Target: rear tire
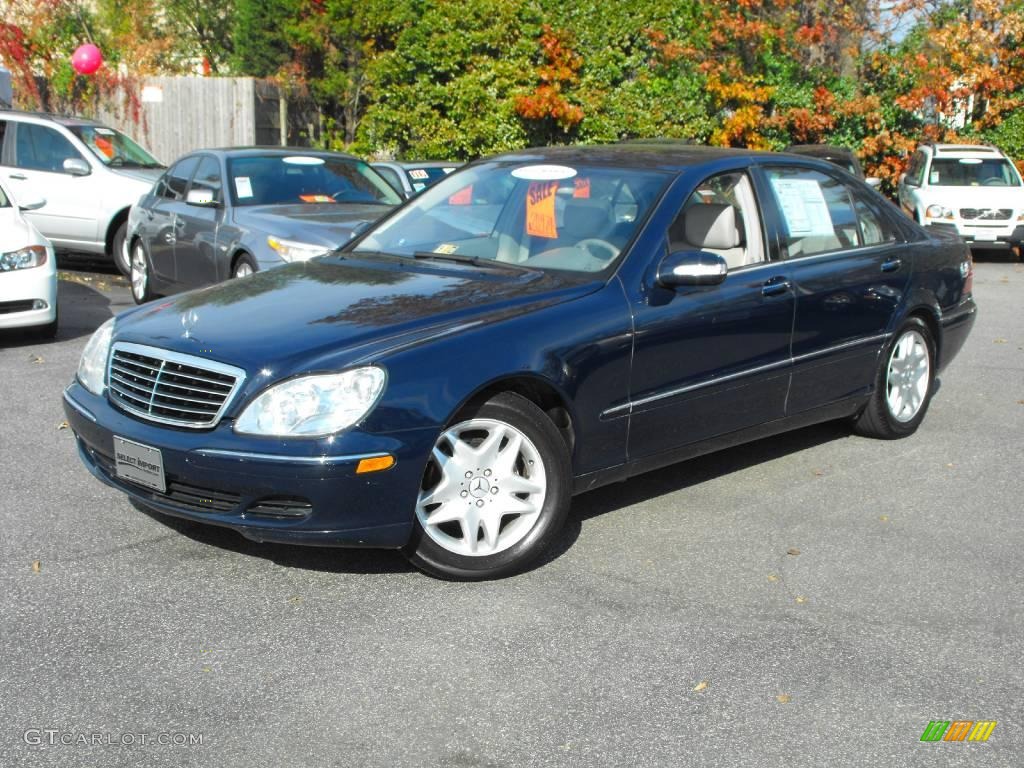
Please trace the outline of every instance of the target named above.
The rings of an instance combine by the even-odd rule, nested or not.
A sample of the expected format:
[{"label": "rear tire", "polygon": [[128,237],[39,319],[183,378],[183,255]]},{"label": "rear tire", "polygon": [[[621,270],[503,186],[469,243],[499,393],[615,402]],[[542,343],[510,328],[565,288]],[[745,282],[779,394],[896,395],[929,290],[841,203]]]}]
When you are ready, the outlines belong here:
[{"label": "rear tire", "polygon": [[114,263],[123,276],[130,276],[131,270],[129,244],[127,241],[127,219],[119,225],[112,240],[112,251],[111,255]]},{"label": "rear tire", "polygon": [[550,546],[563,525],[571,503],[571,460],[564,442],[552,421],[531,401],[506,391],[460,413],[454,424],[442,431],[427,463],[416,504],[413,537],[403,552],[414,566],[437,577],[461,580],[481,580],[505,577],[523,570]]},{"label": "rear tire", "polygon": [[855,420],[854,429],[858,434],[879,439],[898,439],[913,434],[923,420],[929,406],[934,387],[936,348],[932,333],[924,321],[916,317],[910,317],[900,327],[883,351],[875,383],[875,389],[867,405]]}]

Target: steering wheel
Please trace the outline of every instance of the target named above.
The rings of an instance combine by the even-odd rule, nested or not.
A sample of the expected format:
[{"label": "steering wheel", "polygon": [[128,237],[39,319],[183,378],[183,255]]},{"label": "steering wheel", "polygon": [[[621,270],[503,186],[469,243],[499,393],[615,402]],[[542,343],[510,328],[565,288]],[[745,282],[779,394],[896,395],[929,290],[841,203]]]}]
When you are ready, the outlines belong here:
[{"label": "steering wheel", "polygon": [[[620,249],[611,243],[598,238],[586,238],[575,243],[575,247],[584,251],[591,257],[600,261],[609,262],[619,254]],[[607,255],[605,256],[600,253],[602,251]]]},{"label": "steering wheel", "polygon": [[990,177],[985,179],[980,183],[984,186],[1005,186],[1005,181],[1000,177]]}]

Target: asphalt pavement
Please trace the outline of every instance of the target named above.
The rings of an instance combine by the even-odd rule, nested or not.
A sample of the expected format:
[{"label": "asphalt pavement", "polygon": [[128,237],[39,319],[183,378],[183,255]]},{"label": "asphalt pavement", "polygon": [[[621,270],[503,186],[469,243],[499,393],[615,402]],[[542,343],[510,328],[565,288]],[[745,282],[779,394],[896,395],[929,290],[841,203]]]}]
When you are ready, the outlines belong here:
[{"label": "asphalt pavement", "polygon": [[[60,392],[71,379],[89,332],[132,304],[123,279],[97,272],[66,273],[60,284],[61,330],[52,344],[6,333],[0,347],[0,766],[310,766],[489,766],[1018,766],[1024,763],[1024,601],[1024,268],[1003,258],[978,262],[974,289],[981,311],[968,345],[944,375],[924,425],[912,438],[888,443],[853,436],[840,424],[823,425],[715,454],[578,497],[558,547],[542,565],[513,579],[481,584],[446,583],[411,570],[395,552],[303,548],[254,544],[234,533],[149,515],[91,477],[76,456],[73,435],[63,424]],[[930,720],[997,720],[987,743],[923,743],[919,739]]]}]

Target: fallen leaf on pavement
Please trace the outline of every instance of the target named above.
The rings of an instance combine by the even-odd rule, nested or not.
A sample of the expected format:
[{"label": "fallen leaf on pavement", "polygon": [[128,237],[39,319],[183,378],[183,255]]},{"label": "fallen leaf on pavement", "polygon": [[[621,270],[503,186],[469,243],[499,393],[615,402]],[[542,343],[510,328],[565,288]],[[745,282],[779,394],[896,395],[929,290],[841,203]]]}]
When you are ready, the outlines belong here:
[{"label": "fallen leaf on pavement", "polygon": [[1007,339],[1003,338],[997,338],[993,340],[993,343],[998,344],[1003,344],[1007,343]]},{"label": "fallen leaf on pavement", "polygon": [[766,579],[770,582],[777,582],[779,577],[775,574],[769,574]]},{"label": "fallen leaf on pavement", "polygon": [[302,602],[303,598],[300,596],[295,595],[297,596],[292,596],[288,598],[288,601],[293,604],[298,604]]},{"label": "fallen leaf on pavement", "polygon": [[807,597],[798,595],[795,599],[795,602],[799,604],[803,604],[807,602],[808,598]]},{"label": "fallen leaf on pavement", "polygon": [[880,517],[879,515],[879,520],[883,522],[888,522],[889,520],[889,516],[887,515],[881,515]]},{"label": "fallen leaf on pavement", "polygon": [[780,694],[775,698],[778,702],[783,704],[791,702],[791,696],[788,694]]},{"label": "fallen leaf on pavement", "polygon": [[692,690],[695,692],[701,692],[707,689],[709,685],[708,681],[702,681],[696,685]]},{"label": "fallen leaf on pavement", "polygon": [[31,568],[33,572],[37,573],[41,572],[41,560],[34,560],[32,563]]},{"label": "fallen leaf on pavement", "polygon": [[68,428],[69,426],[68,422],[66,420],[57,425],[57,429],[59,430],[63,430]]},{"label": "fallen leaf on pavement", "polygon": [[33,354],[29,356],[29,361],[35,364],[40,364],[44,362],[44,358],[39,355]]},{"label": "fallen leaf on pavement", "polygon": [[787,554],[791,556],[797,556],[801,554],[801,551],[797,548],[791,548],[787,550]]}]

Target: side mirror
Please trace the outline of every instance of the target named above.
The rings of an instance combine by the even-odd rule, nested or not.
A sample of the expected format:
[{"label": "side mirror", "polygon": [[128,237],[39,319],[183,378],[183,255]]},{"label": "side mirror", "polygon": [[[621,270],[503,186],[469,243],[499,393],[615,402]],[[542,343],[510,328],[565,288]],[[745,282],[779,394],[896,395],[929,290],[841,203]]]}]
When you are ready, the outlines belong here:
[{"label": "side mirror", "polygon": [[77,177],[86,176],[91,174],[91,169],[89,165],[84,159],[78,158],[66,158],[63,162],[62,166],[64,173]]},{"label": "side mirror", "polygon": [[880,188],[881,184],[881,179],[877,177],[869,177],[865,179],[867,185],[876,190]]},{"label": "side mirror", "polygon": [[21,198],[17,201],[17,207],[22,211],[32,211],[37,210],[45,206],[46,202],[45,198],[29,195]]},{"label": "side mirror", "polygon": [[670,289],[685,286],[699,286],[716,285],[722,283],[726,278],[728,267],[723,257],[709,252],[701,251],[676,251],[664,257],[658,266],[656,277],[658,284]]},{"label": "side mirror", "polygon": [[215,195],[212,190],[199,188],[194,188],[189,190],[186,196],[186,204],[201,207],[217,207],[218,205],[215,199]]}]

